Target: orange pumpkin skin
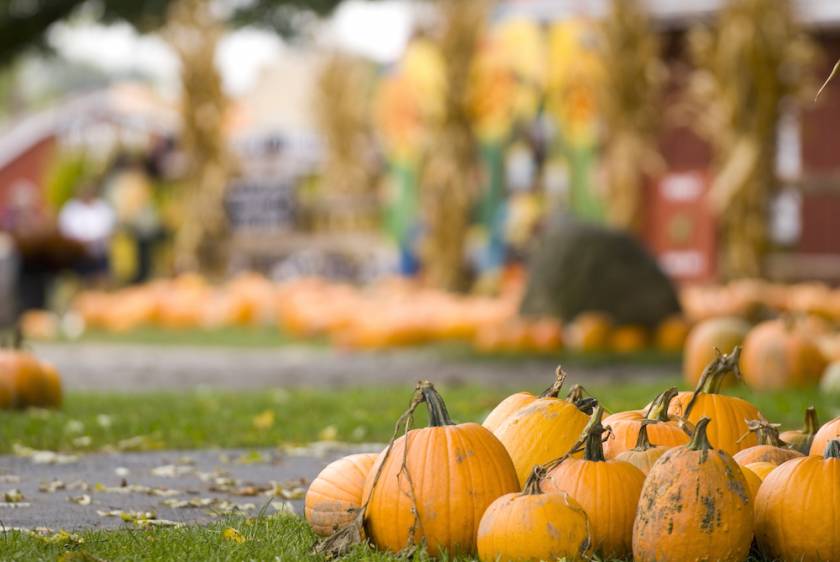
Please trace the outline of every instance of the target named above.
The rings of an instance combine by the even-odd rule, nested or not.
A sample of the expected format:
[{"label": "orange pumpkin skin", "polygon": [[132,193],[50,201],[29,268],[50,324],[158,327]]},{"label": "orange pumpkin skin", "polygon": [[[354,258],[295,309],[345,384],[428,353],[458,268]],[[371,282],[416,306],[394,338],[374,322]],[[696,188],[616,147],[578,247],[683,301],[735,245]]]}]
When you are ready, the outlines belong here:
[{"label": "orange pumpkin skin", "polygon": [[610,336],[612,329],[612,323],[608,316],[604,314],[595,312],[586,312],[578,315],[569,327],[569,343],[570,347],[578,351],[589,352],[602,350],[608,347]]},{"label": "orange pumpkin skin", "polygon": [[747,468],[757,475],[762,481],[774,470],[779,466],[772,463],[766,462],[756,462],[745,465],[745,468]]},{"label": "orange pumpkin skin", "polygon": [[[701,322],[693,328],[686,339],[683,363],[683,373],[684,379],[689,385],[693,386],[697,384],[704,369],[715,357],[715,347],[723,353],[728,353],[733,350],[735,346],[742,344],[750,329],[750,325],[745,321],[739,318],[716,318]],[[737,381],[731,376],[723,383],[725,387],[733,384]]]},{"label": "orange pumpkin skin", "polygon": [[816,343],[809,334],[780,320],[766,321],[755,327],[748,335],[744,342],[742,362],[744,380],[752,388],[760,390],[773,390],[817,386],[828,363]]},{"label": "orange pumpkin skin", "polygon": [[751,501],[754,505],[756,497],[762,483],[762,479],[754,472],[746,466],[741,466],[741,470],[747,483]]},{"label": "orange pumpkin skin", "polygon": [[650,406],[647,416],[642,414],[635,418],[629,416],[623,419],[616,419],[612,416],[608,417],[606,423],[612,429],[612,435],[603,445],[606,458],[612,459],[636,446],[640,430],[646,419],[650,421],[658,420],[659,423],[647,423],[647,433],[650,444],[671,447],[686,444],[689,440],[688,435],[678,426],[676,421],[670,420],[667,414],[669,404],[677,393],[676,388],[671,388],[660,394]]},{"label": "orange pumpkin skin", "polygon": [[753,534],[753,508],[746,479],[735,461],[724,451],[711,448],[706,433],[708,418],[702,418],[696,425],[695,433],[690,444],[671,449],[663,455],[649,473],[643,488],[633,531],[633,559],[637,562],[666,562],[712,560],[723,562],[743,562],[748,556]]},{"label": "orange pumpkin skin", "polygon": [[825,424],[819,429],[814,437],[810,450],[810,455],[815,455],[819,456],[823,455],[828,442],[835,439],[840,439],[840,415]]},{"label": "orange pumpkin skin", "polygon": [[788,461],[776,469],[766,477],[757,495],[755,509],[756,540],[761,550],[769,559],[814,562],[840,560],[840,535],[837,531],[840,526],[840,495],[838,489],[840,474],[840,441],[832,441],[824,452],[825,458],[813,455]]},{"label": "orange pumpkin skin", "polygon": [[574,404],[558,398],[540,398],[508,418],[494,433],[504,446],[513,462],[521,486],[524,484],[534,466],[544,464],[565,454],[578,439],[587,422],[587,417]]},{"label": "orange pumpkin skin", "polygon": [[734,455],[736,462],[743,466],[757,462],[769,462],[777,465],[791,459],[803,456],[799,451],[786,447],[779,437],[777,425],[771,424],[763,420],[750,420],[748,424],[752,432],[757,435],[758,445],[740,451]]},{"label": "orange pumpkin skin", "polygon": [[346,456],[327,465],[312,482],[305,496],[305,516],[316,535],[328,536],[337,530],[349,524],[354,519],[356,512],[362,505],[364,485],[371,468],[378,457],[378,453],[366,453]]},{"label": "orange pumpkin skin", "polygon": [[42,376],[44,383],[44,392],[41,403],[31,405],[47,408],[57,408],[61,407],[63,400],[63,396],[61,378],[55,367],[49,363],[40,361]]},{"label": "orange pumpkin skin", "polygon": [[612,332],[609,339],[609,349],[617,353],[631,353],[638,352],[646,348],[647,342],[647,335],[644,328],[640,326],[626,325],[628,326],[618,326]]},{"label": "orange pumpkin skin", "polygon": [[557,398],[561,390],[566,377],[565,373],[561,368],[557,368],[555,375],[555,379],[552,385],[543,392],[539,397],[529,392],[520,392],[510,395],[499,403],[488,415],[482,424],[486,428],[492,432],[494,432],[509,418],[518,411],[531,404],[539,398]]},{"label": "orange pumpkin skin", "polygon": [[[499,497],[519,490],[515,469],[503,446],[490,431],[475,423],[453,425],[445,413],[445,406],[435,411],[428,398],[431,427],[414,430],[394,441],[389,454],[387,449],[380,454],[367,478],[363,495],[369,502],[366,512],[366,534],[378,548],[397,553],[409,544],[409,535],[413,527],[415,500],[419,524],[414,529],[413,545],[424,539],[430,555],[437,556],[443,552],[471,554],[475,552],[478,524],[486,508]],[[379,466],[383,464],[379,480],[373,485]],[[404,455],[407,476],[402,470]]]},{"label": "orange pumpkin skin", "polygon": [[47,403],[50,392],[48,378],[44,376],[40,363],[35,357],[28,353],[15,350],[0,350],[0,372],[5,373],[4,377],[11,383],[13,389],[12,393],[15,398],[15,407],[40,406]]},{"label": "orange pumpkin skin", "polygon": [[562,559],[573,561],[590,559],[591,542],[589,520],[583,508],[567,494],[540,493],[538,479],[534,486],[527,486],[522,494],[517,493],[507,494],[494,501],[487,509],[481,519],[477,537],[478,558],[483,562],[557,560]]},{"label": "orange pumpkin skin", "polygon": [[[687,420],[693,424],[703,417],[708,417],[712,419],[708,429],[708,435],[713,447],[720,449],[732,455],[739,451],[757,445],[757,439],[755,435],[750,433],[739,442],[740,438],[748,433],[748,428],[745,420],[763,417],[754,405],[738,397],[716,394],[701,393]],[[685,409],[692,397],[692,392],[680,392],[672,403],[669,411],[670,415],[680,415]]]},{"label": "orange pumpkin skin", "polygon": [[627,462],[635,466],[646,476],[659,458],[672,447],[660,446],[655,446],[650,443],[648,436],[649,423],[644,423],[640,428],[636,444],[634,448],[623,452],[616,456],[616,460]]},{"label": "orange pumpkin skin", "polygon": [[780,433],[780,439],[788,444],[794,449],[799,451],[806,455],[810,452],[811,445],[819,427],[816,410],[813,406],[809,406],[806,410],[805,415],[805,420],[803,428],[798,430],[790,430]]},{"label": "orange pumpkin skin", "polygon": [[580,504],[589,517],[592,535],[593,550],[604,559],[625,558],[632,553],[632,532],[634,519],[645,476],[639,469],[629,463],[617,460],[605,460],[601,444],[603,429],[599,421],[603,410],[599,405],[593,414],[588,426],[590,432],[586,439],[586,450],[583,458],[570,458],[550,470],[542,484],[545,493],[564,492]]},{"label": "orange pumpkin skin", "polygon": [[17,407],[17,398],[15,394],[15,388],[14,381],[8,372],[0,370],[0,409],[9,409]]},{"label": "orange pumpkin skin", "polygon": [[665,352],[678,352],[682,350],[690,329],[688,322],[683,318],[679,316],[672,316],[661,322],[657,328],[655,335],[655,340],[656,348]]}]

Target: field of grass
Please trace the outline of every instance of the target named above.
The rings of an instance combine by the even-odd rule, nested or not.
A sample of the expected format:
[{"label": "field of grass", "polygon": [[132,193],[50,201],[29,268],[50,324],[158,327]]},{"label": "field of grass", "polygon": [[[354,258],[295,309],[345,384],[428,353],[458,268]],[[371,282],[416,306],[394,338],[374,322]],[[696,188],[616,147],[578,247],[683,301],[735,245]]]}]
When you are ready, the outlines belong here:
[{"label": "field of grass", "polygon": [[[405,409],[413,390],[408,387],[385,386],[380,388],[364,387],[331,391],[298,389],[254,392],[195,391],[186,393],[113,394],[97,393],[70,393],[62,410],[0,411],[0,454],[11,452],[16,444],[36,449],[67,451],[182,449],[217,447],[269,447],[328,439],[351,442],[385,442],[390,437],[394,422]],[[805,406],[814,404],[823,421],[840,414],[840,402],[815,391],[783,392],[758,394],[739,388],[736,393],[756,403],[768,419],[783,423],[786,427],[799,427]],[[455,421],[480,421],[503,397],[518,389],[467,385],[440,389]],[[588,388],[611,411],[639,408],[666,386],[680,385],[677,379],[665,379],[658,383],[619,383]],[[423,424],[425,414],[418,411],[417,424]]]}]

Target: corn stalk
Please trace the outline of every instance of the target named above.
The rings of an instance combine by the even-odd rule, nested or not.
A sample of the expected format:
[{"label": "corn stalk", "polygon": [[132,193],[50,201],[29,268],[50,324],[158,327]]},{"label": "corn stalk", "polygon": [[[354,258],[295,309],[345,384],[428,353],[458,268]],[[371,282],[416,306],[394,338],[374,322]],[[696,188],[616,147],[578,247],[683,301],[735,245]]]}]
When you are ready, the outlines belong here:
[{"label": "corn stalk", "polygon": [[760,276],[762,272],[763,260],[768,248],[768,204],[777,187],[776,168],[776,132],[783,104],[794,100],[795,96],[812,97],[814,91],[808,84],[810,64],[813,58],[813,48],[798,26],[789,0],[731,0],[722,13],[715,35],[706,30],[694,30],[691,41],[698,68],[690,86],[698,107],[696,123],[698,130],[711,140],[715,155],[715,178],[709,194],[711,206],[719,214],[723,248],[723,274],[731,278]]},{"label": "corn stalk", "polygon": [[604,76],[600,105],[606,129],[603,163],[606,175],[607,218],[612,225],[636,232],[640,226],[641,202],[645,176],[660,170],[662,165],[656,146],[656,139],[661,113],[661,90],[664,78],[664,67],[660,60],[658,40],[643,9],[638,0],[612,0],[610,10],[600,29],[601,53]]},{"label": "corn stalk", "polygon": [[221,272],[227,266],[228,226],[224,208],[224,192],[232,167],[232,158],[228,152],[223,127],[227,100],[222,90],[221,77],[215,65],[215,53],[223,28],[214,16],[208,0],[177,0],[170,5],[164,35],[178,57],[181,68],[181,88],[182,146],[186,157],[187,167],[183,198],[183,217],[175,238],[175,267],[181,271],[199,271],[212,274]]},{"label": "corn stalk", "polygon": [[445,66],[446,87],[440,116],[430,126],[428,146],[421,163],[420,182],[421,203],[427,233],[422,251],[425,272],[430,283],[437,287],[452,290],[463,290],[468,284],[465,256],[466,238],[470,223],[470,212],[476,198],[478,189],[478,159],[471,118],[469,78],[486,22],[488,5],[485,0],[439,0],[438,5],[443,22],[438,44]]},{"label": "corn stalk", "polygon": [[316,87],[314,106],[318,126],[325,142],[326,152],[322,183],[327,200],[337,203],[343,202],[351,204],[353,208],[348,209],[345,205],[334,205],[330,212],[333,216],[327,217],[331,224],[349,222],[351,226],[374,223],[377,212],[375,204],[365,205],[374,201],[377,185],[377,167],[372,152],[373,145],[371,119],[371,68],[361,60],[345,54],[335,53],[327,61],[320,72]]}]

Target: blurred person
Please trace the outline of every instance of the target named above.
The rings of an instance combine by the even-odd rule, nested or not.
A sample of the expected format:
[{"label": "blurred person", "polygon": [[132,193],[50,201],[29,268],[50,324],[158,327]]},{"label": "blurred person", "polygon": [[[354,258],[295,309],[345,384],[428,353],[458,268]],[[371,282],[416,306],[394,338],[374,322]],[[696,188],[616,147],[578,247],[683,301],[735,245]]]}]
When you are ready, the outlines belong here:
[{"label": "blurred person", "polygon": [[109,245],[116,223],[114,211],[106,201],[100,197],[96,184],[86,183],[81,185],[75,197],[71,198],[62,208],[59,214],[58,223],[61,234],[83,245],[87,254],[77,265],[78,272],[89,280],[100,281],[106,276],[109,270]]}]

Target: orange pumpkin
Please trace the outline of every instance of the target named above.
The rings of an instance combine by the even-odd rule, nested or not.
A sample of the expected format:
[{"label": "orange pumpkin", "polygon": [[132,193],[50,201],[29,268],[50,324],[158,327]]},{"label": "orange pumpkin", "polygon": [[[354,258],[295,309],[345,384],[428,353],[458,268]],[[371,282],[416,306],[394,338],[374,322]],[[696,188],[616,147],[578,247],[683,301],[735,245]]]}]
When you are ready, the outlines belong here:
[{"label": "orange pumpkin", "polygon": [[780,439],[794,449],[799,451],[804,454],[808,454],[810,450],[811,445],[819,427],[815,406],[810,406],[806,409],[804,427],[799,430],[789,430],[781,433]]},{"label": "orange pumpkin", "polygon": [[610,335],[609,340],[609,349],[614,352],[619,353],[636,353],[645,349],[647,342],[647,335],[644,327],[631,325],[617,326]]},{"label": "orange pumpkin", "polygon": [[616,460],[627,462],[637,467],[643,474],[647,475],[652,467],[656,462],[670,447],[652,445],[648,438],[648,426],[657,422],[645,421],[639,430],[636,444],[634,448],[621,453],[616,456]]},{"label": "orange pumpkin", "polygon": [[369,498],[365,515],[367,535],[378,548],[396,553],[411,544],[425,543],[431,556],[439,556],[442,552],[471,554],[475,552],[478,524],[487,507],[499,497],[519,490],[515,469],[503,446],[490,431],[475,423],[454,424],[450,419],[443,401],[429,381],[422,381],[417,387],[429,411],[429,427],[411,430],[380,454],[367,478],[363,497]]},{"label": "orange pumpkin", "polygon": [[305,516],[316,535],[327,536],[351,523],[362,504],[365,481],[375,461],[378,457],[378,453],[364,453],[346,456],[327,465],[312,482],[305,496]]},{"label": "orange pumpkin", "polygon": [[757,444],[757,437],[749,430],[746,420],[764,418],[755,406],[743,399],[720,394],[720,388],[727,376],[738,372],[738,361],[741,349],[737,347],[731,354],[719,355],[707,366],[694,392],[680,392],[672,402],[668,413],[672,415],[685,417],[690,423],[695,423],[703,417],[708,417],[712,420],[708,429],[709,439],[713,447],[721,449],[731,455]]},{"label": "orange pumpkin", "polygon": [[742,465],[740,468],[746,480],[750,496],[750,501],[754,504],[758,492],[762,483],[762,479],[757,474],[747,467]]},{"label": "orange pumpkin", "polygon": [[42,401],[38,403],[29,404],[31,405],[46,408],[58,408],[62,405],[63,397],[61,378],[56,368],[52,364],[42,361],[40,363],[42,377],[44,381],[44,391],[42,395]]},{"label": "orange pumpkin", "polygon": [[597,405],[582,435],[585,449],[583,458],[569,458],[550,469],[542,485],[543,492],[565,492],[580,504],[589,517],[592,533],[593,550],[604,559],[625,558],[631,553],[633,522],[645,477],[639,469],[630,463],[617,460],[606,460],[602,446],[602,434],[606,431],[601,422],[604,408]]},{"label": "orange pumpkin", "polygon": [[536,468],[527,481],[522,493],[507,494],[494,501],[487,509],[480,521],[477,539],[477,550],[481,562],[494,562],[528,560],[565,560],[574,561],[591,559],[591,539],[589,518],[579,503],[565,493],[543,493],[540,489],[541,472]]},{"label": "orange pumpkin", "polygon": [[608,316],[602,313],[594,312],[586,312],[578,315],[571,324],[568,329],[569,335],[568,339],[570,347],[578,351],[589,352],[604,350],[608,347],[610,336],[612,329],[612,323]]},{"label": "orange pumpkin", "polygon": [[534,466],[543,464],[564,455],[576,441],[587,422],[587,415],[580,411],[573,401],[552,397],[546,397],[535,400],[506,419],[494,432],[510,455],[520,482],[523,486]]},{"label": "orange pumpkin", "polygon": [[689,437],[681,428],[676,420],[672,420],[668,415],[668,409],[671,401],[677,394],[677,389],[672,387],[659,395],[650,406],[646,414],[631,419],[614,419],[610,416],[608,424],[612,431],[612,435],[604,445],[605,456],[609,459],[615,458],[620,454],[636,446],[640,430],[645,420],[658,422],[647,427],[647,433],[651,443],[670,447],[688,443]]},{"label": "orange pumpkin", "polygon": [[813,338],[807,331],[796,327],[794,323],[781,320],[772,320],[760,324],[750,331],[744,343],[742,359],[744,381],[752,388],[763,390],[774,390],[814,386],[818,384],[827,364],[826,360]]},{"label": "orange pumpkin", "polygon": [[762,420],[749,420],[748,425],[750,431],[756,434],[758,439],[758,445],[739,451],[734,455],[734,459],[741,465],[747,465],[757,462],[768,462],[778,465],[793,458],[801,457],[802,453],[793,449],[786,447],[779,437],[777,426]]},{"label": "orange pumpkin", "polygon": [[683,350],[684,345],[690,329],[688,322],[681,316],[672,316],[662,321],[658,326],[655,335],[655,344],[657,349],[664,352],[675,353]]},{"label": "orange pumpkin", "polygon": [[16,407],[17,403],[17,399],[12,378],[6,373],[0,371],[0,409],[10,409]]},{"label": "orange pumpkin", "polygon": [[0,378],[6,379],[12,386],[12,394],[15,398],[14,403],[15,407],[25,407],[29,406],[48,407],[55,398],[55,388],[53,382],[54,369],[51,374],[45,374],[41,364],[34,356],[26,352],[9,349],[0,350]]},{"label": "orange pumpkin", "polygon": [[550,318],[537,320],[528,326],[527,343],[527,347],[532,351],[539,353],[553,353],[561,350],[563,343],[562,325],[556,320]]},{"label": "orange pumpkin", "polygon": [[482,424],[487,429],[495,432],[501,424],[519,410],[532,403],[539,398],[558,398],[567,374],[559,366],[555,372],[555,380],[553,384],[538,396],[526,391],[515,393],[502,400],[488,415]]},{"label": "orange pumpkin", "polygon": [[772,471],[779,466],[772,463],[766,462],[755,462],[747,465],[744,467],[749,469],[753,472],[763,481]]},{"label": "orange pumpkin", "polygon": [[826,448],[830,440],[840,439],[840,416],[838,416],[821,427],[814,437],[810,450],[810,455],[822,455]]},{"label": "orange pumpkin", "polygon": [[715,560],[721,562],[743,562],[748,556],[753,535],[753,510],[746,478],[733,459],[724,451],[713,448],[707,435],[709,417],[698,420],[691,444],[670,449],[655,464],[645,480],[633,530],[633,559],[637,562],[650,562],[668,560]]},{"label": "orange pumpkin", "polygon": [[[699,380],[706,366],[716,358],[715,351],[717,349],[724,353],[729,353],[737,346],[742,344],[751,326],[741,318],[715,318],[698,323],[691,331],[686,339],[683,361],[683,372],[684,380],[690,385],[695,386]],[[725,387],[736,383],[736,379],[732,377],[721,382]]]},{"label": "orange pumpkin", "polygon": [[837,531],[840,520],[840,502],[838,494],[838,484],[840,480],[840,441],[834,439],[824,449],[824,457],[813,455],[789,461],[780,466],[766,477],[757,495],[755,509],[755,531],[757,544],[768,559],[813,562],[840,560],[840,535]]}]

